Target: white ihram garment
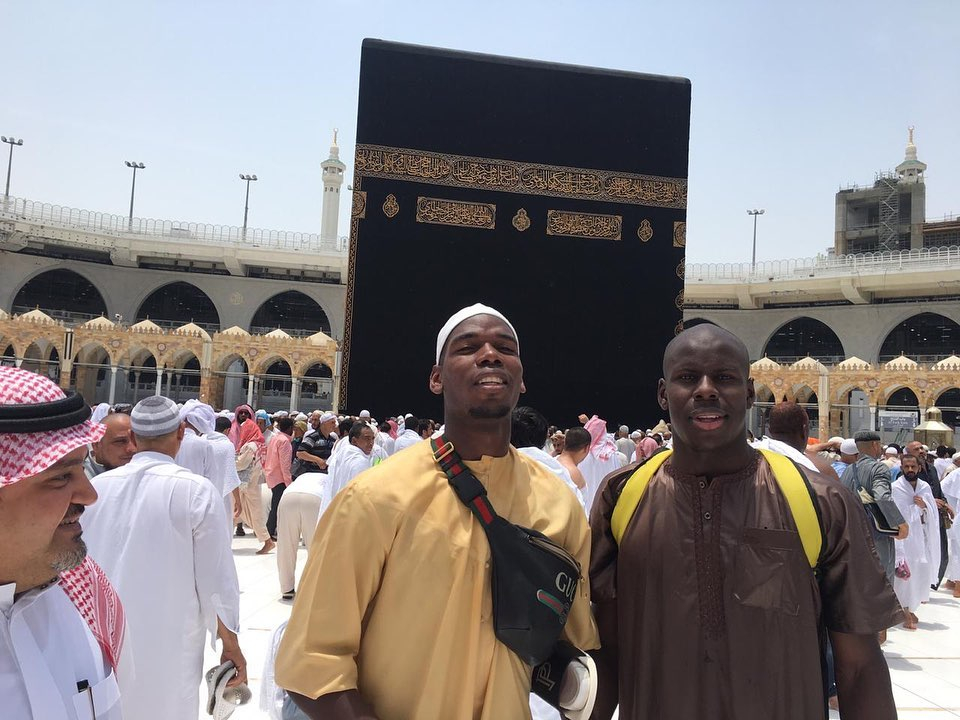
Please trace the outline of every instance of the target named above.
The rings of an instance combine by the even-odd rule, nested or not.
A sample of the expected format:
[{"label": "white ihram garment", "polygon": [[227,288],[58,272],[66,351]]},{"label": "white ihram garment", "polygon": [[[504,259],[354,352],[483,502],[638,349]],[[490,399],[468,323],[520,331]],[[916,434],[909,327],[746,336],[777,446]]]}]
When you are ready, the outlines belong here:
[{"label": "white ihram garment", "polygon": [[[28,591],[14,601],[15,584],[0,585],[0,699],[0,717],[16,720],[87,720],[91,718],[90,709],[91,694],[97,714],[97,720],[122,720],[120,696],[115,677],[89,627],[58,583]],[[77,693],[77,679],[89,682],[91,692]]]},{"label": "white ihram garment", "polygon": [[518,451],[543,465],[546,469],[555,474],[573,491],[582,507],[584,505],[584,499],[581,491],[572,480],[569,471],[554,457],[550,455],[542,449],[534,447],[526,447],[524,448],[517,448]]},{"label": "white ihram garment", "polygon": [[621,466],[617,453],[613,452],[606,460],[600,460],[591,450],[577,466],[584,478],[585,484],[582,493],[584,504],[588,517],[593,503],[594,497],[603,479],[611,472],[620,468]]},{"label": "white ihram garment", "polygon": [[[906,559],[911,575],[908,579],[894,578],[894,587],[898,600],[905,609],[915,610],[929,598],[932,584],[936,584],[940,559],[939,528],[939,515],[930,486],[923,480],[916,480],[916,491],[902,475],[891,486],[893,499],[909,527],[908,538],[895,541],[897,564]],[[927,505],[926,509],[919,508],[913,500],[918,495]]]},{"label": "white ihram garment", "polygon": [[[960,515],[954,519],[952,526],[947,532],[949,557],[945,575],[947,579],[960,582]],[[960,468],[947,474],[941,482],[941,489],[948,503],[955,511],[960,512]]]},{"label": "white ihram garment", "polygon": [[402,450],[415,445],[422,440],[421,436],[414,430],[410,429],[406,429],[395,439],[394,450],[394,454]]},{"label": "white ihram garment", "polygon": [[214,646],[218,617],[231,632],[239,631],[239,587],[232,555],[223,538],[228,533],[221,499],[209,481],[176,465],[171,457],[155,452],[139,452],[128,465],[96,476],[94,484],[100,499],[84,513],[84,534],[91,556],[101,565],[123,601],[137,676],[128,682],[121,664],[119,671],[125,716],[138,720],[197,719],[205,634],[209,630]]},{"label": "white ihram garment", "polygon": [[327,481],[324,485],[321,509],[322,514],[339,492],[354,478],[362,472],[372,466],[372,455],[366,454],[360,448],[346,441],[340,448],[329,468],[329,476]]}]

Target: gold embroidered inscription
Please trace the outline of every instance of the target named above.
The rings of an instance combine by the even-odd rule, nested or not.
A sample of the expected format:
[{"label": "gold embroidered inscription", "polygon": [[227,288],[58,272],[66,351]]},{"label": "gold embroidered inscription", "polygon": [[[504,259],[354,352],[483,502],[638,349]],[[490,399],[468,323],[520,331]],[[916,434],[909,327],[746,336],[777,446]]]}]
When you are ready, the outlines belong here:
[{"label": "gold embroidered inscription", "polygon": [[353,200],[351,212],[351,216],[357,218],[365,218],[366,206],[366,192],[362,191],[353,191]]},{"label": "gold embroidered inscription", "polygon": [[675,304],[677,308],[682,311],[683,309],[685,298],[683,289],[677,296],[675,300]]},{"label": "gold embroidered inscription", "polygon": [[553,210],[549,210],[547,216],[547,234],[565,236],[601,239],[621,240],[622,217],[617,215],[596,214]]},{"label": "gold embroidered inscription", "polygon": [[416,215],[416,222],[486,229],[491,229],[495,227],[496,208],[495,204],[458,201],[427,197],[418,197]]},{"label": "gold embroidered inscription", "polygon": [[638,229],[637,234],[640,240],[645,243],[650,241],[654,234],[652,226],[648,219],[643,219]]},{"label": "gold embroidered inscription", "polygon": [[674,331],[674,335],[676,336],[680,334],[684,329],[684,324],[683,320],[680,320],[676,325]]},{"label": "gold embroidered inscription", "polygon": [[676,268],[676,274],[680,279],[684,279],[685,275],[685,260],[681,259]]},{"label": "gold embroidered inscription", "polygon": [[383,204],[382,208],[385,215],[389,218],[395,217],[399,211],[399,205],[396,198],[393,194],[388,194]]},{"label": "gold embroidered inscription", "polygon": [[618,202],[656,207],[685,208],[687,197],[687,179],[577,168],[445,154],[419,150],[360,144],[356,149],[355,175],[377,177],[467,188]]},{"label": "gold embroidered inscription", "polygon": [[686,237],[685,238],[686,222],[674,222],[673,243],[673,247],[685,247]]},{"label": "gold embroidered inscription", "polygon": [[512,224],[518,231],[522,232],[528,229],[531,224],[528,214],[524,208],[520,208],[512,219]]}]

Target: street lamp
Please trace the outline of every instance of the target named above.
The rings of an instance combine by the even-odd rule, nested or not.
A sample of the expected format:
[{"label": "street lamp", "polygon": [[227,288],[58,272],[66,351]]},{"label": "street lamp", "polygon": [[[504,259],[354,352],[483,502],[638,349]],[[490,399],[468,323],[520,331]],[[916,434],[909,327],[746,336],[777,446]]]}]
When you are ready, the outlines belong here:
[{"label": "street lamp", "polygon": [[243,224],[243,238],[246,238],[248,216],[249,198],[250,182],[259,180],[255,174],[245,174],[241,173],[238,177],[246,182],[246,187],[245,204]]},{"label": "street lamp", "polygon": [[11,170],[12,168],[12,155],[14,146],[23,146],[23,140],[14,138],[12,137],[0,136],[1,141],[10,145],[7,174],[4,197],[6,201],[9,196]]},{"label": "street lamp", "polygon": [[130,205],[129,214],[128,229],[132,229],[134,202],[136,175],[138,169],[145,169],[145,164],[137,162],[125,161],[125,165],[133,170]]},{"label": "street lamp", "polygon": [[756,262],[756,245],[757,223],[757,216],[764,214],[765,210],[763,209],[747,210],[748,215],[752,215],[754,220],[753,227],[753,234],[752,255],[751,270],[754,271]]}]

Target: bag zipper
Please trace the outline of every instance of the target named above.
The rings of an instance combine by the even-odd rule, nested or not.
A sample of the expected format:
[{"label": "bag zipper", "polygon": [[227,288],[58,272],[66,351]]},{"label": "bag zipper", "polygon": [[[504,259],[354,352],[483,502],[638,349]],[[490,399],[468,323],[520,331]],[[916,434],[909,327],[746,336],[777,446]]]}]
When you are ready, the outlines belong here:
[{"label": "bag zipper", "polygon": [[578,575],[578,579],[582,579],[580,565],[576,558],[559,545],[548,539],[539,537],[532,535],[528,535],[528,542],[533,545],[548,552],[565,561],[575,568]]}]

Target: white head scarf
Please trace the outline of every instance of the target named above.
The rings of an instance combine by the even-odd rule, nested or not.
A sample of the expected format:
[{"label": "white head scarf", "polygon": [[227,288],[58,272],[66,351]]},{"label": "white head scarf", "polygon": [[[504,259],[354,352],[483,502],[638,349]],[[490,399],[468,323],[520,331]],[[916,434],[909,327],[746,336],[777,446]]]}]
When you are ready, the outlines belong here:
[{"label": "white head scarf", "polygon": [[215,425],[217,416],[212,407],[195,399],[190,399],[184,404],[179,413],[180,420],[188,422],[202,434],[207,435],[212,434],[215,430]]},{"label": "white head scarf", "polygon": [[441,354],[447,340],[452,332],[460,323],[469,318],[479,315],[490,315],[498,318],[504,322],[510,329],[517,341],[519,350],[519,341],[517,333],[514,327],[504,315],[495,309],[480,303],[476,303],[457,312],[449,318],[441,329],[437,337],[436,354],[436,363],[439,364]]}]

